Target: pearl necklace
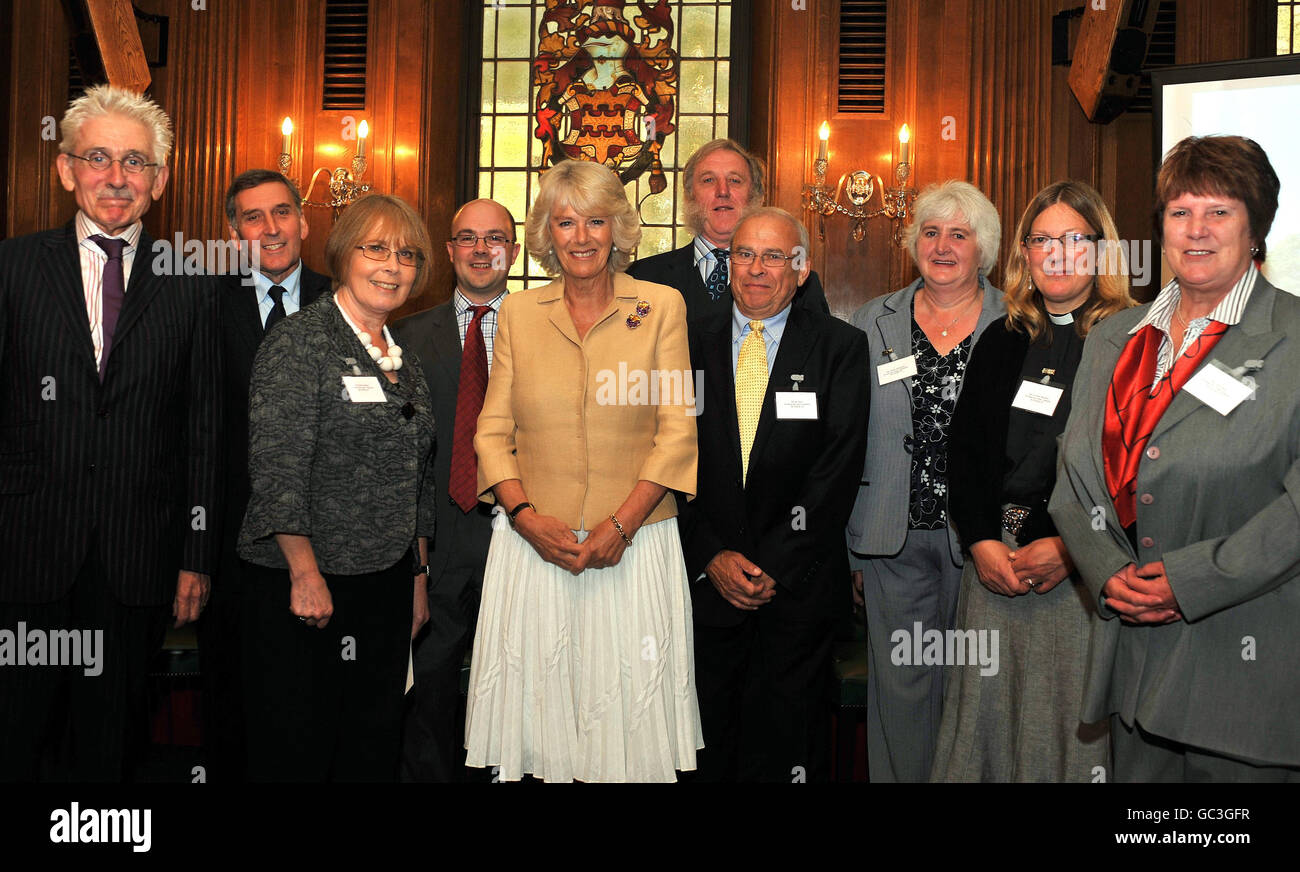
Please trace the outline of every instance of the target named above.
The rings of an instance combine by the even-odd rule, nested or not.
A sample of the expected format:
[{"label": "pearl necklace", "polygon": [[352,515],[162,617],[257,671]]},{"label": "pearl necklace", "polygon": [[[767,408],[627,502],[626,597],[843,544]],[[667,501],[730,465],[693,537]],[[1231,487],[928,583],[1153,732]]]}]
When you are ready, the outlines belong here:
[{"label": "pearl necklace", "polygon": [[362,329],[351,319],[338,301],[338,292],[334,296],[334,301],[344,319],[354,332],[369,356],[383,372],[396,372],[402,368],[402,350],[394,341],[386,325],[382,327],[383,335],[388,347],[388,354],[384,355],[372,342],[370,334]]}]

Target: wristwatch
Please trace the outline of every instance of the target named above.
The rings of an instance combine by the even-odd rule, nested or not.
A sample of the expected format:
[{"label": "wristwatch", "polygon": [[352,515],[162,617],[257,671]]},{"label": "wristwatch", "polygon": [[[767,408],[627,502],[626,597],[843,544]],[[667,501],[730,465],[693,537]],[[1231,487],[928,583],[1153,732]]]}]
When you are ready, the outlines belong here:
[{"label": "wristwatch", "polygon": [[525,508],[536,508],[529,502],[525,501],[520,503],[508,512],[508,520],[513,529],[515,525],[515,520],[517,515]]},{"label": "wristwatch", "polygon": [[414,568],[413,577],[417,577],[422,574],[428,576],[430,572],[430,567],[427,563],[422,565],[416,565]]}]

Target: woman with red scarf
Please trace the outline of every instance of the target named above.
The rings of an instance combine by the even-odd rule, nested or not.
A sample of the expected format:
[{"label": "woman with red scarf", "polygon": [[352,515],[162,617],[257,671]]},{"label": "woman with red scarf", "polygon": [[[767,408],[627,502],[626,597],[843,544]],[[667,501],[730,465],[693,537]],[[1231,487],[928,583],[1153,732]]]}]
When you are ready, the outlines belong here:
[{"label": "woman with red scarf", "polygon": [[1274,288],[1260,271],[1281,185],[1260,145],[1238,136],[1183,139],[1167,154],[1156,179],[1156,226],[1173,279],[1151,304],[1114,315],[1090,333],[1075,382],[1073,408],[1061,445],[1061,468],[1049,511],[1102,617],[1090,647],[1082,721],[1111,716],[1114,768],[1107,781],[1300,781],[1300,532],[1300,300]]}]

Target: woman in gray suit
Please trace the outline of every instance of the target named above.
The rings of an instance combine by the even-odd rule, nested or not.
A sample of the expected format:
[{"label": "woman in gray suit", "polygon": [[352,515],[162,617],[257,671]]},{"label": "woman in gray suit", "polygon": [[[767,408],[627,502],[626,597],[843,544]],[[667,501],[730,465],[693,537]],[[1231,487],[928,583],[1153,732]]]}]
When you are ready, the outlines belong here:
[{"label": "woman in gray suit", "polygon": [[432,404],[418,359],[403,352],[385,324],[391,314],[423,286],[432,249],[424,223],[409,205],[394,196],[371,194],[348,206],[327,241],[326,256],[335,290],[284,321],[262,343],[255,359],[250,391],[249,467],[252,493],[238,542],[247,586],[249,769],[254,780],[324,781],[395,780],[404,686],[411,638],[427,618],[427,538],[433,534]]},{"label": "woman in gray suit", "polygon": [[915,662],[925,631],[945,632],[953,626],[963,560],[947,518],[947,433],[973,347],[986,327],[1005,313],[1001,292],[984,278],[996,262],[1001,236],[998,213],[986,197],[970,183],[952,180],[927,188],[917,200],[906,241],[921,276],[908,287],[870,301],[853,314],[852,323],[868,334],[872,367],[868,451],[860,488],[847,531],[856,595],[866,610],[868,645],[868,753],[871,781],[925,781],[930,775],[944,688],[941,664]]},{"label": "woman in gray suit", "polygon": [[1294,384],[1300,368],[1300,300],[1274,288],[1259,272],[1281,185],[1267,157],[1257,143],[1234,135],[1184,139],[1168,153],[1156,177],[1157,228],[1173,278],[1151,304],[1111,316],[1090,333],[1074,386],[1074,405],[1061,445],[1062,468],[1048,509],[1103,619],[1089,651],[1083,721],[1111,715],[1115,781],[1300,781],[1300,508],[1300,393]]}]

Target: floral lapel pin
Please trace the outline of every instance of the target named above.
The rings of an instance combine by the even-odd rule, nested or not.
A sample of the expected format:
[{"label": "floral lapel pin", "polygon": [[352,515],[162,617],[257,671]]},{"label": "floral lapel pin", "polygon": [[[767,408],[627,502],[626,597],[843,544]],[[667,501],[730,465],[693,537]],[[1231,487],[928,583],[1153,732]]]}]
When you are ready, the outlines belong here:
[{"label": "floral lapel pin", "polygon": [[629,329],[635,329],[640,326],[644,317],[648,315],[651,310],[649,302],[644,300],[638,300],[635,307],[635,313],[627,316],[626,323]]}]

